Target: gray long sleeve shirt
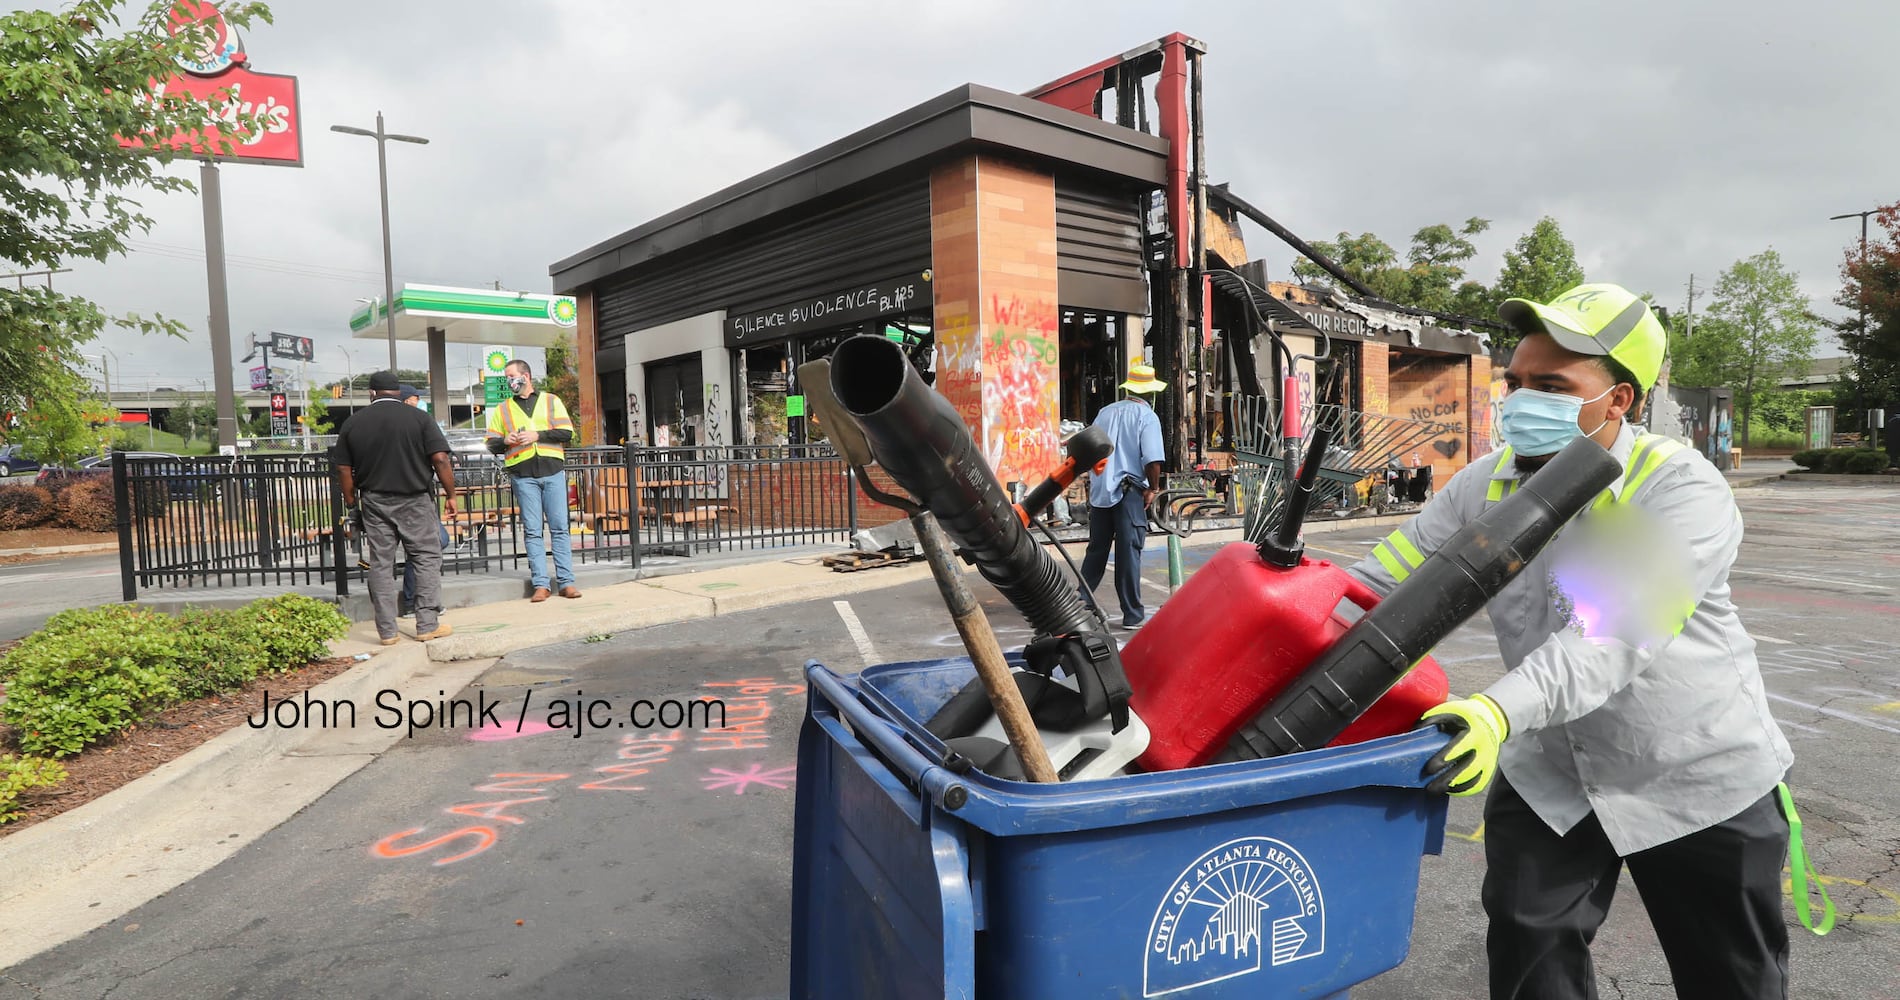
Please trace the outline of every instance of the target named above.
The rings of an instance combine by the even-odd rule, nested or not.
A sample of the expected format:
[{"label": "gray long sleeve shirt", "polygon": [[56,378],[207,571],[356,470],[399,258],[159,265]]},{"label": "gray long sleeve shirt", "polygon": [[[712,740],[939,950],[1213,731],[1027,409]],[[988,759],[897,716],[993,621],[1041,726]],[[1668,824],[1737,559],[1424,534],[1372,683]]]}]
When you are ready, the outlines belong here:
[{"label": "gray long sleeve shirt", "polygon": [[[1772,790],[1791,765],[1794,755],[1771,714],[1751,639],[1731,602],[1728,575],[1744,531],[1731,490],[1719,472],[1694,449],[1644,448],[1638,454],[1636,434],[1626,424],[1610,452],[1626,466],[1609,502],[1582,513],[1487,606],[1507,673],[1483,692],[1502,708],[1511,726],[1499,763],[1512,785],[1555,832],[1565,833],[1594,810],[1612,845],[1624,856],[1692,834],[1734,816]],[[1382,595],[1519,480],[1513,464],[1495,452],[1461,469],[1424,508],[1349,572]],[[1584,563],[1609,564],[1610,575],[1595,589],[1574,569],[1579,551]],[[1631,618],[1663,622],[1646,630],[1625,625]],[[1615,554],[1592,560],[1608,541]]]}]

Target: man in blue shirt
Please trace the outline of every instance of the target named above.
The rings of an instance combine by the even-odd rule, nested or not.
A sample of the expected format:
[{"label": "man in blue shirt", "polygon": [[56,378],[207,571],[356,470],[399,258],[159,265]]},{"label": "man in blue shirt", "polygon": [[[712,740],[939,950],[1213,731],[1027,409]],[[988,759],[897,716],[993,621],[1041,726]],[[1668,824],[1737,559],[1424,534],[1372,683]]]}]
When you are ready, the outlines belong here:
[{"label": "man in blue shirt", "polygon": [[1122,627],[1133,629],[1147,617],[1140,591],[1140,560],[1148,525],[1148,508],[1159,491],[1164,450],[1162,428],[1148,397],[1166,389],[1166,383],[1156,379],[1150,365],[1131,363],[1128,380],[1121,384],[1125,398],[1100,410],[1094,424],[1105,432],[1115,448],[1103,473],[1089,477],[1090,536],[1081,571],[1086,590],[1093,592],[1103,577],[1112,545],[1115,562],[1115,585],[1122,611]]}]

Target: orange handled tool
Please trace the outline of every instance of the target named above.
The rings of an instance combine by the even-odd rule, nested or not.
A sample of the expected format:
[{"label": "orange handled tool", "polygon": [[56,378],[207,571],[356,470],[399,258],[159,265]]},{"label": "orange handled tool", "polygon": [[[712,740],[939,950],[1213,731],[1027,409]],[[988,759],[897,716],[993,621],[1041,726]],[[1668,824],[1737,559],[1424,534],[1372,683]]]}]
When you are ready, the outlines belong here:
[{"label": "orange handled tool", "polygon": [[1099,474],[1104,471],[1108,458],[1114,451],[1113,445],[1104,430],[1092,426],[1070,438],[1066,444],[1068,456],[1044,481],[1036,486],[1015,508],[1025,527],[1029,525],[1031,520],[1072,484],[1076,477],[1084,470]]}]

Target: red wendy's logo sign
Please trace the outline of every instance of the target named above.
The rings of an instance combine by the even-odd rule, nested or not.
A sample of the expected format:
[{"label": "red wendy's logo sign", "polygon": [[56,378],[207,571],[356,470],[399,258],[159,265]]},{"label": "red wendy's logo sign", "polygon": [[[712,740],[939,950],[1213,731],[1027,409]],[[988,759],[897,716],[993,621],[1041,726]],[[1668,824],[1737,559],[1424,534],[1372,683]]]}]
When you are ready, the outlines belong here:
[{"label": "red wendy's logo sign", "polygon": [[[160,144],[220,161],[301,166],[301,123],[297,77],[253,72],[236,31],[213,4],[202,0],[176,0],[167,26],[171,34],[198,43],[194,49],[178,54],[175,61],[184,72],[154,83],[149,100],[168,94],[185,94],[212,106],[212,121],[196,132],[181,132]],[[121,139],[123,146],[143,146],[146,141]],[[221,147],[228,141],[229,153]]]},{"label": "red wendy's logo sign", "polygon": [[175,38],[190,31],[188,38],[199,38],[202,44],[196,53],[179,53],[175,60],[185,72],[200,76],[214,76],[247,61],[236,32],[213,5],[202,0],[177,0],[168,19],[168,31]]}]

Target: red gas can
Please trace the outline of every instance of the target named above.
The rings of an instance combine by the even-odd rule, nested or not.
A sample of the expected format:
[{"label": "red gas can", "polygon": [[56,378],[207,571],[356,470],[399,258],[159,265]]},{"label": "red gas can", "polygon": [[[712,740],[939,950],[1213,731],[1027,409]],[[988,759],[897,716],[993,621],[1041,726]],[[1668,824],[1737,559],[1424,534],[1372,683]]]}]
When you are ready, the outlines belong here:
[{"label": "red gas can", "polygon": [[[1151,730],[1150,745],[1136,765],[1146,771],[1171,770],[1205,763],[1342,635],[1358,615],[1341,602],[1366,610],[1378,603],[1378,596],[1333,563],[1302,558],[1296,568],[1282,569],[1266,563],[1252,544],[1236,543],[1223,548],[1163,605],[1122,651],[1122,662],[1133,692],[1130,705]],[[1448,682],[1441,668],[1426,656],[1331,744],[1353,743],[1410,730],[1424,712],[1448,699]]]}]

